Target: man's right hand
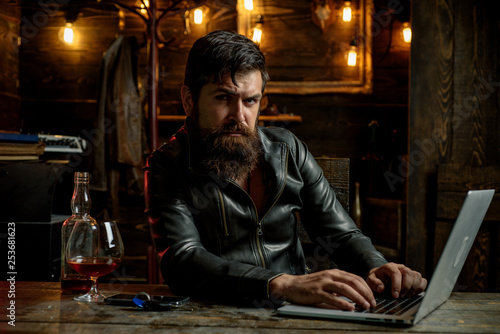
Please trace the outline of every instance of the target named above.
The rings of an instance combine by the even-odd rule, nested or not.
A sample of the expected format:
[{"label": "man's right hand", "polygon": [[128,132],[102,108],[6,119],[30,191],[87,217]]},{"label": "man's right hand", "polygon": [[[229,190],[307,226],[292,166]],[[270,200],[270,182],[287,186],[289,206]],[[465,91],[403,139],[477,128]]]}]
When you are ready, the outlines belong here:
[{"label": "man's right hand", "polygon": [[272,299],[284,299],[289,302],[300,304],[317,304],[324,303],[342,310],[354,310],[355,306],[346,300],[338,297],[345,296],[361,307],[366,309],[376,306],[375,299],[372,291],[364,279],[354,274],[336,269],[330,269],[306,275],[292,275],[284,274],[272,279],[269,283],[269,291]]}]

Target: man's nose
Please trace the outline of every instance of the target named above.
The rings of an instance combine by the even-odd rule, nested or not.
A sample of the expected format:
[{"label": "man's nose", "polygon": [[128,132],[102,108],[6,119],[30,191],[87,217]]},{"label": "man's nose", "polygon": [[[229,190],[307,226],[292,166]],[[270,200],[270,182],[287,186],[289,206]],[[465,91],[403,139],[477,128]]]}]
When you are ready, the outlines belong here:
[{"label": "man's nose", "polygon": [[233,120],[237,123],[243,123],[244,121],[244,108],[243,101],[237,99],[236,98],[232,104],[231,103],[231,108],[229,116],[230,119]]}]

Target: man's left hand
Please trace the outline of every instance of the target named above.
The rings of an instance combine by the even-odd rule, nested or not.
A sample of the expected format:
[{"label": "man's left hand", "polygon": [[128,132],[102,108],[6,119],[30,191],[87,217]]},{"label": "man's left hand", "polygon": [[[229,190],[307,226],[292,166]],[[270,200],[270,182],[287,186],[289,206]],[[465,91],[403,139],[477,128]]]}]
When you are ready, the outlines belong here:
[{"label": "man's left hand", "polygon": [[386,287],[390,287],[392,297],[396,298],[417,294],[425,290],[427,285],[427,281],[420,273],[409,268],[401,264],[392,263],[388,263],[382,266],[371,270],[366,280],[371,289],[375,292],[380,293],[385,291]]}]

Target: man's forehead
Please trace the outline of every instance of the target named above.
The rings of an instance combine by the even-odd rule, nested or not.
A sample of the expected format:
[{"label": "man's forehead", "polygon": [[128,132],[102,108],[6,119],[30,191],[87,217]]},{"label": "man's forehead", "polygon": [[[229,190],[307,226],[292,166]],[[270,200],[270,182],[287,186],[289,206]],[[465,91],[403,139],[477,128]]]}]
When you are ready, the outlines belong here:
[{"label": "man's forehead", "polygon": [[210,86],[210,91],[215,91],[221,90],[231,92],[236,92],[241,89],[242,81],[247,88],[257,88],[260,92],[262,85],[262,79],[261,74],[259,70],[252,70],[254,71],[242,72],[238,72],[235,74],[234,83],[230,73],[226,73],[218,80],[211,81],[205,86]]}]

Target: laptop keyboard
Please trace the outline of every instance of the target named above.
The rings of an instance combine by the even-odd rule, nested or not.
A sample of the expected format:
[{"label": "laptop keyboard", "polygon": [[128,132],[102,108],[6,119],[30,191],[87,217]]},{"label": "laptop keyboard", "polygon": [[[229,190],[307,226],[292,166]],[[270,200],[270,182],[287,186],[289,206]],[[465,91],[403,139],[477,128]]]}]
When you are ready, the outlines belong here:
[{"label": "laptop keyboard", "polygon": [[414,296],[401,299],[392,299],[376,298],[377,305],[375,308],[365,309],[358,307],[356,309],[357,312],[366,313],[382,314],[397,315],[401,315],[420,301],[424,297],[421,295]]}]

